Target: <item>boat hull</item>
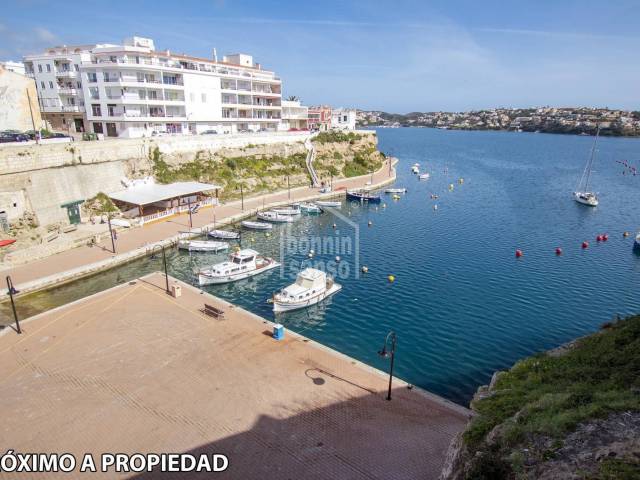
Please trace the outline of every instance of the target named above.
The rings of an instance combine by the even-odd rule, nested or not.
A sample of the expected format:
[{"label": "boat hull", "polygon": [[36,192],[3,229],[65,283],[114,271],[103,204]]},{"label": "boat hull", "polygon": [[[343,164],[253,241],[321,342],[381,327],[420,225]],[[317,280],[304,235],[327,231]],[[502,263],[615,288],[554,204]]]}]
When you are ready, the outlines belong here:
[{"label": "boat hull", "polygon": [[244,221],[240,223],[243,227],[255,230],[270,230],[273,228],[272,224],[264,222],[258,222]]},{"label": "boat hull", "polygon": [[280,266],[280,263],[273,261],[272,263],[264,267],[257,269],[239,273],[234,275],[220,276],[209,276],[199,272],[198,275],[198,282],[200,286],[231,283],[264,273]]},{"label": "boat hull", "polygon": [[337,201],[317,201],[316,204],[321,207],[328,207],[337,208],[341,207],[342,203],[343,202]]},{"label": "boat hull", "polygon": [[239,239],[240,235],[238,233],[234,232],[219,230],[212,230],[208,232],[208,236],[212,238],[225,239],[229,240],[232,239]]},{"label": "boat hull", "polygon": [[273,310],[275,313],[279,313],[301,309],[314,305],[339,292],[342,288],[342,286],[334,283],[330,288],[321,294],[302,302],[285,302],[287,303],[279,302],[274,299],[273,304]]},{"label": "boat hull", "polygon": [[363,195],[352,193],[347,193],[347,200],[353,200],[362,202],[373,203],[380,203],[381,201],[381,197],[377,196],[371,196]]},{"label": "boat hull", "polygon": [[593,207],[598,206],[599,201],[598,200],[598,199],[594,197],[590,197],[586,198],[581,195],[578,193],[574,193],[574,198],[576,202],[581,204],[584,205]]},{"label": "boat hull", "polygon": [[186,241],[188,242],[178,242],[178,248],[183,250],[187,250],[191,252],[217,252],[226,250],[230,247],[227,243],[221,242],[212,242],[212,244],[208,244],[204,241],[200,242],[196,241],[197,242]]}]

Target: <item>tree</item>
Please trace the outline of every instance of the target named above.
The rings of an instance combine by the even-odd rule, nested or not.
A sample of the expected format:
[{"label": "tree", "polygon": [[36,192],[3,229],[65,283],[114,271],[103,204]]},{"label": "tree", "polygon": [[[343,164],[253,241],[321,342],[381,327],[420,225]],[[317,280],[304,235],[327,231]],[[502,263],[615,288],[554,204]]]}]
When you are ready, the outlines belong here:
[{"label": "tree", "polygon": [[299,99],[300,98],[294,95],[292,95],[286,98],[287,101],[298,101]]}]

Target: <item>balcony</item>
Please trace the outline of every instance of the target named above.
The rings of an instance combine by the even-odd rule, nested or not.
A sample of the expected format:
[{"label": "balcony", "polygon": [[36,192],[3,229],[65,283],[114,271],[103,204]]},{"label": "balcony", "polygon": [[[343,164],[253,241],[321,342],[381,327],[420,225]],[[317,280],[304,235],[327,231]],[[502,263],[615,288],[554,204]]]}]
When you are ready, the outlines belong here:
[{"label": "balcony", "polygon": [[55,74],[56,74],[57,77],[70,78],[75,78],[78,76],[79,72],[72,70],[56,70]]}]

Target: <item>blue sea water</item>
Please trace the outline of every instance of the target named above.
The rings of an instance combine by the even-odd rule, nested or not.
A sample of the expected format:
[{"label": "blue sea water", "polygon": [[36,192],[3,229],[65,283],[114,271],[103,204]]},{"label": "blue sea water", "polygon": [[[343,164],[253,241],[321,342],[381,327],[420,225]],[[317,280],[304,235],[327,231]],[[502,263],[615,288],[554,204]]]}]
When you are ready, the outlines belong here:
[{"label": "blue sea water", "polygon": [[[410,190],[397,201],[383,194],[386,208],[342,202],[341,217],[332,213],[304,217],[292,226],[276,226],[270,237],[261,232],[244,234],[243,245],[283,260],[284,268],[231,285],[204,287],[208,291],[269,319],[275,319],[267,300],[274,291],[292,282],[296,271],[309,263],[333,270],[344,289],[324,304],[276,317],[287,327],[377,368],[388,369],[388,362],[376,355],[388,331],[394,330],[398,338],[395,374],[409,382],[466,405],[478,386],[487,382],[495,370],[510,367],[516,360],[591,332],[615,316],[640,312],[640,257],[632,250],[633,236],[623,238],[623,231],[636,232],[640,227],[640,176],[623,175],[622,159],[640,167],[640,141],[636,139],[600,138],[592,180],[601,202],[596,209],[574,203],[571,194],[584,167],[593,142],[593,137],[497,132],[471,132],[402,128],[378,130],[380,150],[399,159],[397,185]],[[83,281],[82,287],[65,286],[34,298],[34,302],[51,303],[51,297],[66,298],[86,294],[159,268],[161,264],[142,260]],[[221,260],[225,255],[193,254],[173,251],[169,256],[171,275],[193,282],[192,268]],[[419,181],[409,168],[416,161],[432,175],[428,181]],[[609,241],[596,243],[597,234],[609,233]],[[305,263],[308,248],[314,248],[316,255]],[[524,252],[523,258],[515,259],[516,248]],[[564,249],[561,256],[554,255],[556,246]],[[356,275],[364,264],[370,271]],[[589,248],[581,249],[582,241],[589,241]]]}]

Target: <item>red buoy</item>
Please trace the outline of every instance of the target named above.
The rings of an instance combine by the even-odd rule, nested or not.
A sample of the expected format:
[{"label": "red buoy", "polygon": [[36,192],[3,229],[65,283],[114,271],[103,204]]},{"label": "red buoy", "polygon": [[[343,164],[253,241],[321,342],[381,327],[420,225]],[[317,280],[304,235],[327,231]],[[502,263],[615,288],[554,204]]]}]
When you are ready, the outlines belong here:
[{"label": "red buoy", "polygon": [[562,249],[559,247],[558,246],[555,250],[556,255],[561,255],[562,253]]},{"label": "red buoy", "polygon": [[609,237],[608,234],[604,233],[606,234],[603,234],[602,239],[603,241],[607,241]]},{"label": "red buoy", "polygon": [[517,258],[519,258],[523,256],[523,254],[522,250],[518,249],[515,252],[516,259]]},{"label": "red buoy", "polygon": [[602,235],[598,235],[596,238],[597,242],[599,242],[603,240],[603,239]]},{"label": "red buoy", "polygon": [[588,248],[589,244],[587,241],[583,241],[582,244],[582,249],[584,249]]}]

